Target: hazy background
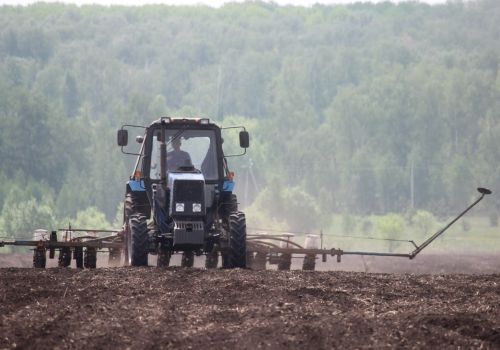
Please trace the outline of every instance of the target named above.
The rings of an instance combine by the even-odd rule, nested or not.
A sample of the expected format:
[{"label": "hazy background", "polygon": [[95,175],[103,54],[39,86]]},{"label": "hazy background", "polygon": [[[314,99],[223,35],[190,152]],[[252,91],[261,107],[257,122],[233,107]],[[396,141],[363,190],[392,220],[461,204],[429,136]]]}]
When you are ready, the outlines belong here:
[{"label": "hazy background", "polygon": [[[464,207],[476,196],[475,188],[481,185],[500,190],[500,79],[498,75],[500,52],[500,1],[487,0],[466,2],[454,1],[434,6],[415,2],[294,7],[258,2],[211,7],[150,5],[141,7],[113,7],[40,4],[23,7],[0,6],[0,231],[2,236],[25,236],[35,228],[72,225],[101,228],[120,225],[125,182],[132,170],[133,159],[120,153],[115,133],[122,123],[146,124],[162,115],[207,116],[225,125],[244,124],[251,133],[251,147],[246,158],[231,159],[241,206],[246,208],[249,227],[294,231],[323,231],[335,235],[361,235],[373,237],[424,237],[444,220]],[[456,229],[465,237],[483,237],[474,244],[485,249],[497,249],[499,200],[493,195]],[[226,148],[234,147],[235,135],[227,135]],[[464,249],[472,244],[466,239],[461,243]]]},{"label": "hazy background", "polygon": [[[229,3],[243,3],[243,0],[230,1],[226,0],[67,0],[63,1],[53,0],[44,1],[44,2],[55,3],[61,3],[83,5],[95,4],[104,5],[109,5],[116,4],[132,6],[140,6],[148,4],[182,5],[205,5],[213,7],[219,7]],[[359,1],[351,0],[321,0],[317,1],[311,0],[278,0],[274,1],[262,1],[266,3],[274,3],[280,5],[307,6],[312,6],[315,4],[351,4]],[[15,5],[25,5],[37,3],[39,1],[33,0],[0,0],[0,4]],[[446,3],[448,0],[420,0],[419,3],[436,4]],[[387,0],[365,0],[364,3],[378,3],[387,2]],[[391,3],[399,3],[407,1],[415,1],[413,0],[392,0]]]}]

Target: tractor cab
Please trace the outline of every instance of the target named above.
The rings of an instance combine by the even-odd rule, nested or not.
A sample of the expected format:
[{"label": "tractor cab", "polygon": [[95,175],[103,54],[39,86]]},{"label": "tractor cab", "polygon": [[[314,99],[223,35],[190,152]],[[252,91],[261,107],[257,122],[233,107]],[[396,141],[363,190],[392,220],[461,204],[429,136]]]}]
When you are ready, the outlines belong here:
[{"label": "tractor cab", "polygon": [[[146,265],[148,254],[156,254],[164,261],[169,260],[172,253],[181,251],[187,266],[191,264],[193,254],[213,254],[215,250],[222,252],[223,262],[225,255],[228,267],[244,267],[242,247],[246,244],[240,242],[237,253],[231,246],[231,215],[237,212],[239,217],[244,219],[244,214],[237,211],[237,200],[233,193],[234,183],[222,147],[221,128],[208,119],[162,118],[144,128],[144,135],[135,138],[141,145],[134,171],[127,184],[124,213],[124,234],[128,243],[125,247],[130,265]],[[131,125],[125,125],[118,132],[118,145],[123,149],[128,143],[128,127],[135,127]],[[240,145],[244,150],[240,155],[244,155],[249,144],[249,137],[244,127],[231,127],[232,129],[240,128]],[[137,220],[141,221],[141,229],[147,233],[136,233]],[[231,258],[235,253],[239,258]],[[134,236],[141,237],[134,241]]]}]

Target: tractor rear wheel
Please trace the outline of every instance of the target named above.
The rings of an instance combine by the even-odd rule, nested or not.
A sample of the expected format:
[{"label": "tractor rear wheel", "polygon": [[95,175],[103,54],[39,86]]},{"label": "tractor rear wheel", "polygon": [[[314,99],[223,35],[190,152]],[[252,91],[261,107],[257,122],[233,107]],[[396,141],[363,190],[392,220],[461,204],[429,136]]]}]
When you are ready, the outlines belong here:
[{"label": "tractor rear wheel", "polygon": [[127,233],[127,254],[128,264],[132,266],[148,266],[149,237],[148,232],[146,217],[142,215],[133,215],[129,220],[129,230]]},{"label": "tractor rear wheel", "polygon": [[125,220],[127,220],[133,215],[138,214],[138,210],[137,206],[136,201],[133,196],[132,193],[127,193],[125,197],[124,206],[124,212]]},{"label": "tractor rear wheel", "polygon": [[138,215],[138,212],[136,202],[132,193],[127,193],[125,197],[123,218],[124,220],[124,244],[123,249],[125,257],[124,260],[124,266],[131,266],[131,256],[132,252],[130,251],[131,243],[129,242],[131,233],[130,220],[134,215]]},{"label": "tractor rear wheel", "polygon": [[238,206],[237,197],[235,194],[229,193],[231,194],[225,194],[222,198],[222,202],[220,207],[219,212],[220,217],[224,220],[229,220],[229,216],[233,213],[238,211]]},{"label": "tractor rear wheel", "polygon": [[228,249],[224,261],[225,268],[246,268],[246,223],[245,214],[242,212],[234,212],[229,215],[228,225],[229,227],[229,236]]},{"label": "tractor rear wheel", "polygon": [[189,267],[189,268],[193,267],[194,261],[194,252],[192,251],[184,251],[182,255],[181,266],[184,267]]}]

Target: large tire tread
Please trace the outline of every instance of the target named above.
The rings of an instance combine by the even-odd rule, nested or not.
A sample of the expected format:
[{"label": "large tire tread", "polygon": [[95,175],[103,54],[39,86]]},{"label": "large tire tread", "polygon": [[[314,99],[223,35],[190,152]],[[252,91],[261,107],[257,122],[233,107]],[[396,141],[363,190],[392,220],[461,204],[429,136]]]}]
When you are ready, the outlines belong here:
[{"label": "large tire tread", "polygon": [[130,232],[131,246],[131,251],[129,252],[130,258],[130,262],[131,266],[148,266],[148,261],[149,239],[146,217],[141,215],[133,215],[129,221]]},{"label": "large tire tread", "polygon": [[229,216],[233,213],[238,211],[238,206],[237,197],[236,195],[231,193],[232,194],[226,194],[223,196],[222,203],[219,213],[221,218],[227,222],[228,219],[229,221]]},{"label": "large tire tread", "polygon": [[131,217],[137,214],[133,197],[131,193],[127,193],[125,197],[124,206],[124,211],[123,215],[125,235],[123,241],[123,249],[125,257],[124,260],[124,265],[127,266],[131,265],[130,258],[131,252],[129,252],[129,246],[128,241],[130,238],[131,233],[130,222]]},{"label": "large tire tread", "polygon": [[239,211],[229,214],[229,242],[227,256],[227,268],[246,268],[247,251],[246,250],[246,221],[244,213]]}]

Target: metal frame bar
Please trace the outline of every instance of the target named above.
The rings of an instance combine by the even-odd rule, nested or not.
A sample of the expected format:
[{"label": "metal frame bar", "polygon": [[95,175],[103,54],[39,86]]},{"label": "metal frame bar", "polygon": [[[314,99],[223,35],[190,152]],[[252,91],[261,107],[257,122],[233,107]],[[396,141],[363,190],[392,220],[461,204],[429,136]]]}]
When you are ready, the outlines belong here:
[{"label": "metal frame bar", "polygon": [[63,242],[60,241],[54,242],[48,240],[46,241],[42,241],[17,240],[15,241],[0,241],[0,247],[7,246],[22,246],[35,247],[56,248],[68,248],[82,247],[102,249],[103,248],[122,248],[124,243],[118,242],[89,241],[83,241],[79,242],[75,241]]}]

